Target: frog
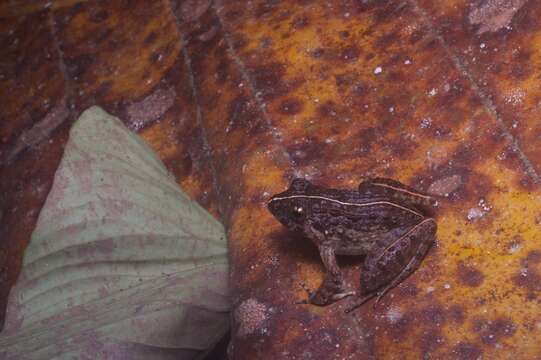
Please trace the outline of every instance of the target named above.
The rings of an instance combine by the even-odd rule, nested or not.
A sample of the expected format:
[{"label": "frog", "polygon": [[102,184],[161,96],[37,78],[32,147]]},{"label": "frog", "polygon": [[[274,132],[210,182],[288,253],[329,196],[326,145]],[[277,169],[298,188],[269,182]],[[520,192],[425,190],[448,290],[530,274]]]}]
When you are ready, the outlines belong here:
[{"label": "frog", "polygon": [[[417,269],[435,241],[437,226],[434,216],[439,201],[436,196],[421,192],[396,180],[382,177],[368,177],[361,180],[357,189],[336,189],[317,185],[303,178],[296,178],[292,180],[288,189],[271,197],[267,204],[268,210],[281,223],[291,231],[300,232],[312,241],[316,246],[326,271],[322,283],[314,293],[308,289],[308,298],[300,302],[322,306],[328,305],[347,297],[354,296],[354,300],[345,311],[350,312],[376,296],[375,306],[387,292],[399,284]],[[335,255],[364,256],[361,267],[359,292],[348,291]]]}]

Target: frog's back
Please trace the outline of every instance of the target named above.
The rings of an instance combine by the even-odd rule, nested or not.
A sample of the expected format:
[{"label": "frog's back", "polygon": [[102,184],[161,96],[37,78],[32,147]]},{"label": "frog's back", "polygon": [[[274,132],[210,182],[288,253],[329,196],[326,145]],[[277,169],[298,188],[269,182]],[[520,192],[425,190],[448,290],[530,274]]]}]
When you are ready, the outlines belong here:
[{"label": "frog's back", "polygon": [[349,229],[355,229],[355,231],[375,234],[385,233],[398,227],[406,227],[417,222],[424,217],[421,212],[398,203],[388,196],[384,194],[372,194],[360,193],[354,190],[345,190],[323,189],[316,194],[312,194],[311,209],[312,214],[328,227],[338,226]]}]

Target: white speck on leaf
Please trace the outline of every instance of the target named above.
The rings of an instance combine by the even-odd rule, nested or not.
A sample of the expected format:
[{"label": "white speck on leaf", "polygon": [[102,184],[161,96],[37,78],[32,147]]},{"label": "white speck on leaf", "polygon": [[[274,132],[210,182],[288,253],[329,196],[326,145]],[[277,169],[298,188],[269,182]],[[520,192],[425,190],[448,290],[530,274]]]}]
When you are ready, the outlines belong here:
[{"label": "white speck on leaf", "polygon": [[385,316],[389,322],[389,323],[394,324],[398,322],[403,316],[402,310],[400,308],[396,307],[392,306],[394,307],[390,307]]},{"label": "white speck on leaf", "polygon": [[471,208],[468,212],[467,219],[471,221],[474,220],[478,219],[484,216],[484,212],[480,209],[477,207],[473,207],[475,208]]},{"label": "white speck on leaf", "polygon": [[431,117],[426,117],[421,120],[420,127],[423,129],[429,128],[431,126],[432,122],[432,121]]},{"label": "white speck on leaf", "polygon": [[520,105],[523,101],[526,94],[525,93],[522,89],[513,89],[504,96],[504,102],[513,106],[517,106]]},{"label": "white speck on leaf", "polygon": [[241,303],[235,312],[235,316],[239,324],[239,327],[237,335],[242,337],[251,334],[257,330],[262,328],[263,323],[267,320],[267,307],[263,304],[252,298],[250,298]]}]

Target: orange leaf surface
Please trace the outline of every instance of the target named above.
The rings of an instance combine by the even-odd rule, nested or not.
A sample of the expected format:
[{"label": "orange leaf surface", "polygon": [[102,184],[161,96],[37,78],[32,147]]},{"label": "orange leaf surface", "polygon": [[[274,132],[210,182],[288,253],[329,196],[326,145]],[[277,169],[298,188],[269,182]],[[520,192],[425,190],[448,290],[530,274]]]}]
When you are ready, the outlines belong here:
[{"label": "orange leaf surface", "polygon": [[[541,167],[539,111],[540,3],[526,0],[462,1],[268,1],[203,1],[133,2],[128,7],[119,2],[67,4],[22,18],[29,24],[44,24],[45,36],[55,40],[52,70],[47,93],[65,95],[71,118],[84,106],[97,103],[124,120],[154,147],[182,186],[225,223],[228,233],[235,305],[232,354],[239,359],[270,358],[459,358],[535,358],[541,350],[539,343],[541,314],[539,306],[541,249],[538,241],[541,218],[539,179]],[[316,289],[325,274],[319,256],[309,240],[289,234],[264,207],[270,195],[285,189],[293,176],[301,176],[331,187],[356,187],[362,176],[390,176],[419,189],[449,194],[439,207],[437,242],[416,272],[388,294],[374,310],[370,302],[351,315],[343,314],[348,299],[327,307],[303,306],[294,304],[306,296],[299,283]],[[24,117],[16,111],[25,103],[1,112],[14,118],[2,124],[2,154],[48,112],[22,86],[8,103],[18,104],[25,95],[37,110]],[[2,265],[23,249],[25,237],[13,229],[17,218],[8,213],[17,201],[10,197],[2,203]],[[2,171],[21,178],[24,159],[33,165],[44,153],[33,148],[19,153]],[[358,287],[360,258],[341,258],[351,290]],[[11,11],[11,21],[0,25],[25,39],[36,35],[24,32]],[[6,287],[17,274],[16,266],[4,266]],[[36,211],[40,202],[32,196],[19,211]],[[33,84],[32,67],[23,62],[18,71],[29,76],[26,85]],[[41,179],[48,185],[55,167],[49,164]],[[2,178],[2,191],[16,188],[19,183]],[[14,47],[31,48],[32,41],[21,41]],[[23,183],[21,193],[28,194],[32,185]],[[14,74],[0,80],[16,83]],[[11,44],[17,35],[10,34],[4,41]],[[66,123],[57,132],[64,135]]]}]

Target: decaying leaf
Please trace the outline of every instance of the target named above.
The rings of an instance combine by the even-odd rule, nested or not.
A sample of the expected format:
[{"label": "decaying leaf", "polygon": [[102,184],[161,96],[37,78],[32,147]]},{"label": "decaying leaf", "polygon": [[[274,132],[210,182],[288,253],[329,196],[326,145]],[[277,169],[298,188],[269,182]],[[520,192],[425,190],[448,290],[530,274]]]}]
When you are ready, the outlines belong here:
[{"label": "decaying leaf", "polygon": [[[541,146],[539,71],[541,20],[541,2],[520,0],[384,1],[175,1],[165,2],[62,2],[31,16],[0,22],[8,57],[16,59],[26,51],[55,61],[23,62],[2,74],[12,91],[8,107],[0,109],[0,113],[17,121],[2,123],[2,152],[46,113],[44,102],[67,94],[67,103],[79,108],[94,101],[119,114],[127,114],[133,104],[143,117],[131,124],[158,153],[186,190],[223,220],[228,232],[234,316],[232,354],[237,359],[278,358],[305,359],[420,359],[536,358],[540,352],[539,254]],[[356,188],[362,176],[392,177],[417,188],[448,196],[439,203],[437,242],[418,269],[373,308],[370,302],[351,315],[344,314],[348,299],[325,308],[295,304],[307,296],[300,284],[315,289],[323,278],[323,265],[310,241],[286,231],[266,210],[265,204],[270,195],[284,190],[292,177],[301,176],[330,187]],[[39,203],[10,196],[2,212],[8,238],[0,255],[0,284],[9,285],[17,271],[11,262],[24,246],[24,238],[12,225],[20,221],[28,228]],[[60,126],[52,144],[41,142],[44,153],[34,148],[26,159],[21,151],[8,168],[18,174],[30,173],[19,169],[42,166],[46,155],[59,150],[66,126]],[[341,259],[350,289],[358,288],[360,258]],[[0,181],[2,188],[21,190],[27,200],[33,192],[33,184]],[[30,91],[34,84],[44,84],[41,97]],[[39,171],[40,184],[46,183],[48,171]],[[23,32],[26,27],[41,31]]]},{"label": "decaying leaf", "polygon": [[22,273],[10,296],[5,329],[0,336],[0,355],[4,358],[81,358],[95,354],[96,358],[139,358],[143,352],[152,358],[164,351],[173,351],[178,359],[192,359],[212,346],[229,329],[228,274],[225,236],[222,225],[180,190],[152,150],[117,119],[94,107],[83,113],[70,132],[70,138],[52,187],[24,256]]}]

